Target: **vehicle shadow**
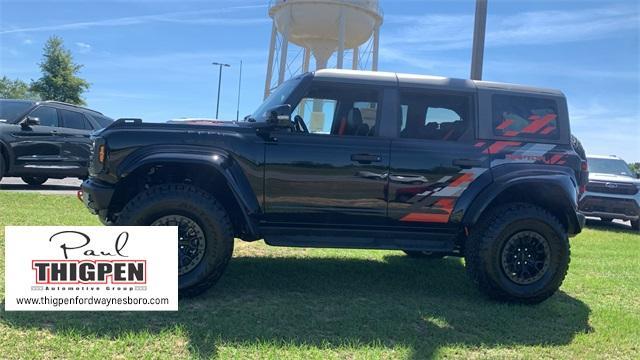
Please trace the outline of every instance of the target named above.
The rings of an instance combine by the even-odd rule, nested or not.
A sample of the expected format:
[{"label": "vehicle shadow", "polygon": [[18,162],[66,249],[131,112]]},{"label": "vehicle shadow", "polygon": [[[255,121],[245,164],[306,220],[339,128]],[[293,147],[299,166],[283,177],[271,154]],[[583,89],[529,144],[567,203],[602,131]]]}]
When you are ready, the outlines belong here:
[{"label": "vehicle shadow", "polygon": [[60,191],[76,191],[80,189],[80,186],[58,185],[49,185],[45,184],[37,186],[33,186],[25,184],[0,184],[0,190],[25,191],[53,191],[51,192]]},{"label": "vehicle shadow", "polygon": [[466,347],[532,345],[558,346],[570,343],[577,334],[591,331],[589,324],[590,309],[586,304],[561,291],[545,302],[532,306],[508,304],[491,301],[482,296],[467,278],[461,260],[452,258],[437,260],[412,259],[395,254],[383,257],[385,261],[347,258],[247,257],[234,258],[222,280],[212,289],[201,297],[180,301],[180,312],[116,312],[110,313],[0,312],[0,322],[14,328],[37,329],[95,337],[118,338],[137,333],[158,333],[178,328],[188,335],[190,355],[198,358],[215,356],[220,345],[274,343],[328,349],[351,346],[365,346],[391,348],[402,346],[409,348],[414,359],[431,358],[442,346],[453,345]]}]

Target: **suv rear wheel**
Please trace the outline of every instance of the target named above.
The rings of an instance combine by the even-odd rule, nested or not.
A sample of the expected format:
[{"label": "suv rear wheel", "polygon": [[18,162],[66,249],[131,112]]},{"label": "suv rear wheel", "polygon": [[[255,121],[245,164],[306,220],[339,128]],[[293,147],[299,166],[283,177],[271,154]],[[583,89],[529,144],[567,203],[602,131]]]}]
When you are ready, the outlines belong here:
[{"label": "suv rear wheel", "polygon": [[45,183],[48,179],[47,177],[43,177],[31,176],[29,177],[21,177],[22,181],[31,186],[39,186]]},{"label": "suv rear wheel", "polygon": [[489,211],[482,219],[477,228],[472,230],[466,244],[466,265],[468,274],[479,286],[481,290],[496,299],[529,303],[538,303],[550,297],[560,286],[567,272],[570,258],[569,240],[566,231],[557,218],[542,208],[524,203],[516,203],[499,206]]},{"label": "suv rear wheel", "polygon": [[133,198],[124,208],[116,220],[116,225],[139,226],[178,226],[179,286],[180,295],[188,297],[197,295],[205,291],[218,281],[232,256],[234,239],[231,222],[225,210],[213,196],[205,191],[193,186],[182,184],[166,184],[152,187]]}]

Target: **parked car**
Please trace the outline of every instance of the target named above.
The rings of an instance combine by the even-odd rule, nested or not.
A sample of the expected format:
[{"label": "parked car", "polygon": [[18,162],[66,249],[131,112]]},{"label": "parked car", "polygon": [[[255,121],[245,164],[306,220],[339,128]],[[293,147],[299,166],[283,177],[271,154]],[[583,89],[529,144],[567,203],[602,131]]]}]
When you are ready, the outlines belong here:
[{"label": "parked car", "polygon": [[599,217],[603,221],[611,221],[615,219],[630,221],[633,229],[640,231],[640,184],[639,175],[633,172],[624,160],[616,156],[604,156],[588,155],[589,175],[589,181],[586,187],[586,191],[580,201],[579,206],[580,211],[587,216]]},{"label": "parked car", "polygon": [[52,101],[35,101],[0,99],[0,181],[3,176],[20,177],[29,185],[41,185],[50,178],[63,178],[70,177],[85,178],[89,175],[87,169],[91,148],[90,132],[108,126],[113,120],[96,111],[65,103]]},{"label": "parked car", "polygon": [[235,237],[249,242],[261,239],[273,246],[358,248],[402,250],[413,256],[465,256],[468,273],[481,289],[495,298],[532,303],[551,297],[563,281],[569,265],[569,237],[581,232],[585,218],[576,211],[580,185],[586,184],[586,162],[572,148],[566,100],[560,91],[505,84],[395,73],[323,70],[296,77],[280,85],[246,121],[205,125],[155,124],[134,120],[119,120],[108,128],[95,134],[89,179],[81,185],[86,206],[106,224],[128,225],[179,226],[179,287],[182,295],[197,295],[217,281],[231,258]]}]

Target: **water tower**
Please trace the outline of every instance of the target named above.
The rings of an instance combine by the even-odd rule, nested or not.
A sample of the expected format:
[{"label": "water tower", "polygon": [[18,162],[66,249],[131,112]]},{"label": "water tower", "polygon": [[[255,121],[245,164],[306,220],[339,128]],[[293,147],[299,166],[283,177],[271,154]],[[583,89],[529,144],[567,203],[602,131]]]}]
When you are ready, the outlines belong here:
[{"label": "water tower", "polygon": [[[269,15],[273,20],[264,97],[267,97],[272,89],[283,82],[287,78],[299,73],[308,71],[312,54],[316,69],[328,68],[330,60],[335,53],[335,68],[344,68],[345,52],[351,56],[351,69],[370,69],[377,72],[378,66],[379,40],[379,30],[382,23],[382,15],[377,0],[271,0],[269,8]],[[299,48],[290,56],[289,42],[295,45]],[[277,78],[272,77],[277,73]]]}]

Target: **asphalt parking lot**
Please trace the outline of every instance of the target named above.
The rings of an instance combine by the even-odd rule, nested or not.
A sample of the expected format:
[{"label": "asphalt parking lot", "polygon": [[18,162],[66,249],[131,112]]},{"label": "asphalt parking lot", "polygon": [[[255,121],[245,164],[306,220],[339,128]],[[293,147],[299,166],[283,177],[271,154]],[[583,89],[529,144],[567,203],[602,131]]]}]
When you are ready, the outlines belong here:
[{"label": "asphalt parking lot", "polygon": [[76,178],[58,179],[50,179],[41,186],[31,186],[26,184],[19,178],[3,178],[0,182],[0,191],[31,192],[46,194],[75,195],[79,189],[80,185],[82,181]]}]

